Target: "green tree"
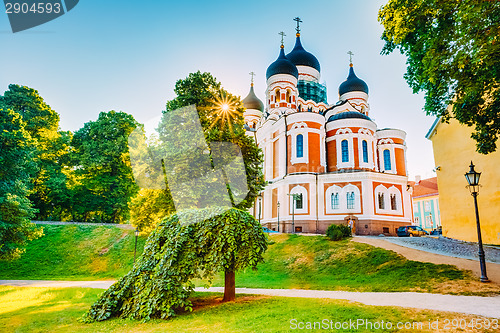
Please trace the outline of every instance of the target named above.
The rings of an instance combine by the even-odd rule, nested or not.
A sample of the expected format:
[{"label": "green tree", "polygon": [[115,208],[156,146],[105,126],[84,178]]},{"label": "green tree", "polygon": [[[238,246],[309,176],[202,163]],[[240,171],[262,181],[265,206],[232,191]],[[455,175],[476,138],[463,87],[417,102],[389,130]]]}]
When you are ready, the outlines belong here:
[{"label": "green tree", "polygon": [[463,124],[475,127],[472,137],[477,143],[477,151],[486,154],[496,150],[496,144],[500,130],[500,2],[483,0],[391,0],[379,10],[379,20],[385,28],[382,38],[386,43],[381,53],[388,54],[398,48],[407,58],[407,71],[404,77],[414,92],[425,91],[425,111],[430,115],[442,116],[446,122],[452,116]]},{"label": "green tree", "polygon": [[[244,110],[243,105],[239,98],[231,94],[222,88],[220,83],[209,73],[198,72],[189,74],[185,79],[178,80],[175,87],[176,98],[166,103],[166,108],[157,130],[159,135],[158,144],[153,147],[154,155],[159,157],[168,156],[168,161],[163,161],[166,175],[170,172],[175,173],[175,178],[187,184],[183,190],[185,195],[182,199],[184,205],[198,208],[207,206],[211,203],[220,203],[229,191],[232,201],[232,205],[240,209],[247,209],[253,206],[256,197],[264,187],[265,183],[262,171],[263,156],[253,139],[245,134],[243,115]],[[240,149],[244,163],[244,172],[246,173],[248,193],[242,200],[234,200],[234,189],[228,186],[226,194],[215,190],[213,184],[200,182],[194,186],[189,181],[193,179],[201,179],[211,172],[216,164],[227,166],[233,156],[235,146]],[[195,105],[203,133],[201,138],[191,131],[186,130],[184,122],[173,123],[171,117],[172,111]],[[160,194],[156,196],[158,200],[164,200],[159,204],[150,203],[151,207],[165,206],[164,215],[172,213],[175,207],[167,187],[166,194]],[[196,141],[197,148],[183,147],[171,143],[182,141],[192,142]],[[211,155],[212,164],[207,164],[205,156],[207,152]],[[226,142],[235,145],[221,147],[221,142]],[[214,158],[214,154],[218,156],[218,160]]]},{"label": "green tree", "polygon": [[[177,309],[191,310],[192,305],[188,298],[194,287],[192,280],[196,278],[210,279],[218,272],[231,272],[234,277],[234,272],[247,268],[256,269],[257,264],[263,260],[262,256],[267,248],[267,239],[258,221],[248,213],[234,208],[228,210],[224,208],[213,207],[205,209],[195,209],[179,212],[164,219],[150,235],[146,243],[143,253],[130,272],[109,288],[91,308],[84,318],[88,322],[105,320],[114,317],[148,320],[154,318],[168,318],[174,316]],[[230,284],[225,284],[224,301],[234,300],[234,278]],[[201,221],[202,222],[187,224],[179,221]]]},{"label": "green tree", "polygon": [[75,133],[72,142],[75,152],[73,156],[73,162],[78,181],[75,187],[75,205],[74,214],[85,221],[91,218],[98,221],[117,223],[121,222],[129,218],[129,203],[131,199],[137,192],[138,188],[134,180],[130,162],[128,143],[128,136],[139,125],[132,116],[123,112],[109,111],[111,112],[101,112],[98,119],[87,123]]},{"label": "green tree", "polygon": [[68,178],[70,171],[67,166],[71,136],[71,132],[58,131],[59,125],[59,116],[43,99],[36,90],[28,87],[11,84],[3,96],[0,96],[0,102],[20,115],[25,124],[25,129],[32,138],[31,142],[35,148],[33,159],[36,163],[36,174],[33,181],[33,190],[29,197],[37,211],[35,218],[45,220],[62,219],[68,210],[71,194],[67,186]]},{"label": "green tree", "polygon": [[18,258],[24,250],[24,246],[27,241],[40,237],[44,232],[31,223],[31,219],[35,211],[27,197],[32,186],[32,179],[36,166],[33,160],[34,151],[31,137],[24,127],[25,125],[20,115],[9,109],[0,101],[0,260],[8,260]]},{"label": "green tree", "polygon": [[168,215],[168,212],[172,212],[175,210],[172,204],[172,199],[167,197],[169,193],[168,191],[161,189],[140,189],[137,195],[132,199],[130,204],[131,220],[132,224],[142,232],[146,232],[148,233],[154,230],[159,223]]}]

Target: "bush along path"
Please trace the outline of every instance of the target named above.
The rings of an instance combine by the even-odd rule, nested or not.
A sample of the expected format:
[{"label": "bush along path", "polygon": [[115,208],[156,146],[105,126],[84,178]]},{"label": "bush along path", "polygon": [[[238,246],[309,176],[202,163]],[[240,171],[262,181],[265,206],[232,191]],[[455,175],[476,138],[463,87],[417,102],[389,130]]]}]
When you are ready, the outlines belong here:
[{"label": "bush along path", "polygon": [[[235,296],[235,272],[246,267],[255,268],[263,259],[262,255],[267,248],[267,239],[259,223],[249,213],[236,209],[211,208],[184,211],[167,217],[148,238],[142,255],[131,271],[108,289],[83,317],[85,322],[100,321],[115,317],[148,320],[152,318],[168,318],[175,315],[175,309],[192,310],[192,304],[188,299],[194,288],[192,280],[196,278],[211,279],[216,272],[224,272],[226,281],[224,300],[231,301]],[[186,222],[201,221],[194,223],[186,224]]]}]

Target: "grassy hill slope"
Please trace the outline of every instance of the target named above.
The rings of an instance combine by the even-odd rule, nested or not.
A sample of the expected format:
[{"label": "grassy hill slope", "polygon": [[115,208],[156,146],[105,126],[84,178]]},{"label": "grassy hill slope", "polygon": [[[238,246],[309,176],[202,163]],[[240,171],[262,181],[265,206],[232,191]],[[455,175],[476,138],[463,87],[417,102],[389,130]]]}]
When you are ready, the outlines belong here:
[{"label": "grassy hill slope", "polygon": [[[247,270],[236,274],[236,286],[254,288],[283,288],[368,291],[421,291],[469,294],[498,293],[500,288],[496,285],[479,283],[471,273],[449,265],[438,265],[408,260],[394,252],[347,240],[333,242],[322,236],[307,236],[283,234],[269,236],[270,245],[265,255],[265,262],[260,264],[257,271]],[[125,230],[112,226],[92,226],[74,225],[60,226],[46,225],[44,228],[45,236],[30,243],[21,259],[13,262],[0,262],[0,279],[96,280],[103,279],[118,279],[132,269],[135,239],[132,230]],[[214,278],[213,285],[222,286],[224,280],[222,274]],[[139,237],[138,254],[142,252],[146,237]],[[197,281],[197,285],[205,285],[205,281]]]},{"label": "grassy hill slope", "polygon": [[[125,275],[132,267],[133,263],[135,238],[133,230],[126,230],[111,226],[63,225],[44,225],[44,236],[29,243],[26,250],[19,260],[10,262],[0,262],[0,279],[25,279],[80,280],[115,279]],[[138,237],[138,257],[142,251],[146,237]]]}]

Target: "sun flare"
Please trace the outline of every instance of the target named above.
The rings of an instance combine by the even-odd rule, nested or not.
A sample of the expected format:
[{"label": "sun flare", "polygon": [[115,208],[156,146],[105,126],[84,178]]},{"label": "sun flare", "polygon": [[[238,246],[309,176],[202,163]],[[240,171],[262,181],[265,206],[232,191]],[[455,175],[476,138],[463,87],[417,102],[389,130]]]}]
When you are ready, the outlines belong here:
[{"label": "sun flare", "polygon": [[216,98],[214,102],[214,118],[210,127],[211,128],[218,125],[222,128],[227,124],[231,132],[233,129],[233,124],[234,120],[237,116],[238,111],[236,110],[236,106],[234,102],[230,97],[223,95],[223,96]]}]

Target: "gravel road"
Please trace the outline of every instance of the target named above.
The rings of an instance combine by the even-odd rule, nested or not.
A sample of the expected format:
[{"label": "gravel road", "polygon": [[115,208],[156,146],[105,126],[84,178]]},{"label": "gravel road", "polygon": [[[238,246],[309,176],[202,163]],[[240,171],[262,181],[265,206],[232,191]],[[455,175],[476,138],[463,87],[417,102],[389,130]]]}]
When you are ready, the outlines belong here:
[{"label": "gravel road", "polygon": [[[477,243],[466,242],[443,237],[436,238],[426,237],[384,237],[383,239],[398,245],[433,253],[467,259],[478,260],[478,247]],[[485,256],[487,262],[500,263],[500,247],[484,246]]]}]

